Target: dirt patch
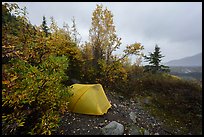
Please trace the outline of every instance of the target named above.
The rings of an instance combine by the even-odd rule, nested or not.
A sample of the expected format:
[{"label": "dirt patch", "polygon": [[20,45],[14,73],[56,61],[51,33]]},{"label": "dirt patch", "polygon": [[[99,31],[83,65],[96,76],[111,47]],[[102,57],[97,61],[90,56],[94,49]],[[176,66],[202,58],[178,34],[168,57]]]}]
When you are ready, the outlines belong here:
[{"label": "dirt patch", "polygon": [[[112,121],[115,121],[120,123],[124,125],[125,130],[124,131],[124,135],[128,135],[131,125],[136,125],[137,127],[147,129],[150,133],[151,134],[159,133],[160,134],[165,134],[163,135],[170,134],[162,130],[162,122],[160,122],[150,115],[149,114],[148,112],[143,110],[141,105],[139,103],[132,100],[128,100],[123,97],[117,95],[116,93],[112,92],[107,92],[106,94],[108,99],[111,103],[112,107],[109,109],[107,113],[101,116],[88,115],[75,113],[68,113],[68,112],[63,115],[62,114],[62,118],[59,129],[57,130],[55,134],[60,135],[102,135],[101,128],[103,127]],[[131,120],[129,116],[130,112],[134,112],[137,116],[137,122],[135,123]]]}]

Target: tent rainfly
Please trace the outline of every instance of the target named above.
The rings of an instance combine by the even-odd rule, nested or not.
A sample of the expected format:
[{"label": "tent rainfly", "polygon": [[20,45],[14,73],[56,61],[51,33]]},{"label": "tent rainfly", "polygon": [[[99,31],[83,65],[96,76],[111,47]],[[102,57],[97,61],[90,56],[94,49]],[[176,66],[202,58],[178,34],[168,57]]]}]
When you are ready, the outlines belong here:
[{"label": "tent rainfly", "polygon": [[86,114],[93,115],[102,115],[107,112],[111,105],[106,96],[102,86],[101,84],[74,84],[70,86],[72,87],[72,88],[71,92],[73,93],[73,96],[70,97],[69,108],[71,112]]}]

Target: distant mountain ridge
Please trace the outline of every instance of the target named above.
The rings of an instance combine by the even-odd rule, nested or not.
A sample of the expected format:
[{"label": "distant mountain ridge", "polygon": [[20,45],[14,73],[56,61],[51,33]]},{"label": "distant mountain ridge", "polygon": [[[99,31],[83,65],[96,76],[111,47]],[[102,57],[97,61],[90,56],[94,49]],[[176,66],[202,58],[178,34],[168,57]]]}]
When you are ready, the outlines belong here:
[{"label": "distant mountain ridge", "polygon": [[191,56],[175,60],[170,61],[165,63],[164,64],[168,66],[202,66],[202,53],[201,53]]}]

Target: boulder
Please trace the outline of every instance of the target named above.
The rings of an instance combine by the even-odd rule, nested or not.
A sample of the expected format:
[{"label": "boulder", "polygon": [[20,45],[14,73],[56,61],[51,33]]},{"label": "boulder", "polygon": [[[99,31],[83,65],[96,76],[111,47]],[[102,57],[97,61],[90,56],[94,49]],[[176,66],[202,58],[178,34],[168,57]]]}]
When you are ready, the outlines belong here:
[{"label": "boulder", "polygon": [[108,125],[107,125],[101,129],[103,134],[106,135],[123,135],[124,131],[124,126],[121,124],[115,121],[110,122]]}]

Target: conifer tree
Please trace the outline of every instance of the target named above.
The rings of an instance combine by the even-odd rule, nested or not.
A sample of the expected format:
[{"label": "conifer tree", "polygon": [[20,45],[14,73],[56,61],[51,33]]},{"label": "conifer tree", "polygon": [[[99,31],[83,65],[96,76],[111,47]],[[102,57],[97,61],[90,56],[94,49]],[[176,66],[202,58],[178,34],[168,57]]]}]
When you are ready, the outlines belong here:
[{"label": "conifer tree", "polygon": [[48,32],[49,28],[48,28],[45,16],[43,16],[42,28],[47,38],[48,35]]},{"label": "conifer tree", "polygon": [[166,66],[160,64],[161,60],[161,58],[165,57],[161,54],[160,47],[159,48],[157,44],[156,43],[155,49],[153,53],[149,53],[149,56],[144,56],[144,57],[147,63],[148,61],[150,65],[146,65],[145,68],[146,71],[151,71],[152,73],[163,72],[169,72],[169,68],[170,67]]},{"label": "conifer tree", "polygon": [[78,31],[77,30],[75,19],[73,16],[72,21],[71,34],[73,39],[75,43],[79,44],[80,43],[82,38],[81,37]]}]

